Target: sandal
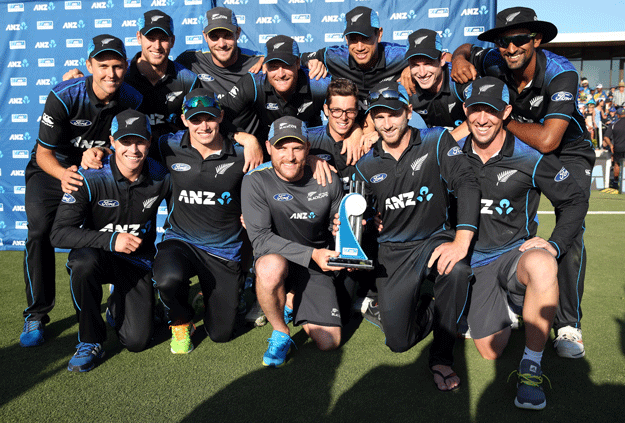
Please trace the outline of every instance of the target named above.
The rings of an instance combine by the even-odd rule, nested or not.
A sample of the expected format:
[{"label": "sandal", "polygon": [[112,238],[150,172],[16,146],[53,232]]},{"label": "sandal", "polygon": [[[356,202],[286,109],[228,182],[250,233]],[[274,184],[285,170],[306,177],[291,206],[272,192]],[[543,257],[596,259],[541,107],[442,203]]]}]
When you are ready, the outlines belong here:
[{"label": "sandal", "polygon": [[[441,377],[442,378],[444,383],[449,379],[453,377],[457,377],[457,373],[453,372],[445,377],[440,371],[430,368],[430,370],[433,375],[437,375]],[[460,386],[460,384],[450,389],[440,389],[438,384],[434,381],[433,381],[436,388],[438,390],[442,392],[450,392],[458,390]]]}]

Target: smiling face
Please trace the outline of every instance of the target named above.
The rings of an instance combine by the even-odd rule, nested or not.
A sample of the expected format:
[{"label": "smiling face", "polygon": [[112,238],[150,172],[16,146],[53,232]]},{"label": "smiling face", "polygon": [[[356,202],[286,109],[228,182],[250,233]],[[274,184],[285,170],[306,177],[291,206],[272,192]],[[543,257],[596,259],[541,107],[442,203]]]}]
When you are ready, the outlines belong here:
[{"label": "smiling face", "polygon": [[324,112],[328,119],[328,126],[330,133],[334,139],[344,139],[351,131],[358,113],[357,102],[357,98],[354,96],[341,96],[335,95],[331,97],[330,104],[324,104]]},{"label": "smiling face", "polygon": [[382,37],[383,30],[381,28],[376,32],[378,33],[366,38],[363,34],[352,33],[345,36],[350,56],[354,59],[358,66],[363,69],[369,69],[374,65],[378,57],[378,45]]},{"label": "smiling face", "polygon": [[300,64],[299,59],[294,64],[290,66],[280,60],[272,60],[268,63],[266,63],[267,75],[267,79],[272,86],[279,95],[285,98],[294,92],[297,84],[297,74]]},{"label": "smiling face", "polygon": [[438,59],[432,59],[426,56],[417,55],[410,57],[409,61],[412,78],[418,83],[421,89],[437,93],[442,85],[443,73],[443,68],[441,67],[445,64],[445,60],[442,57]]},{"label": "smiling face", "polygon": [[221,28],[219,29],[214,29],[207,34],[203,33],[205,39],[208,45],[213,60],[216,65],[220,67],[226,67],[235,63],[238,57],[237,50],[237,40],[241,32],[241,28],[238,28],[236,33]]},{"label": "smiling face", "polygon": [[385,107],[376,107],[372,109],[371,113],[374,125],[376,130],[382,138],[384,145],[393,148],[397,148],[408,134],[409,137],[408,128],[408,121],[412,111],[411,107],[407,106],[397,110],[393,110]]},{"label": "smiling face", "polygon": [[508,105],[502,111],[498,111],[490,106],[483,104],[476,104],[467,108],[463,106],[467,119],[468,127],[473,137],[473,141],[477,147],[484,149],[489,146],[496,140],[503,142],[503,138],[505,134],[503,130],[503,122],[509,115],[513,107]]},{"label": "smiling face", "polygon": [[145,35],[141,34],[141,32],[137,30],[137,39],[141,47],[141,59],[147,61],[151,66],[156,68],[166,66],[168,57],[175,41],[175,37],[169,37],[165,32],[158,29],[153,29]]},{"label": "smiling face", "polygon": [[223,110],[219,117],[215,117],[208,113],[199,113],[193,116],[189,119],[185,119],[184,114],[181,117],[184,125],[188,127],[191,145],[199,151],[203,152],[207,149],[212,149],[216,150],[221,149],[221,139],[219,136],[219,125],[223,118]]},{"label": "smiling face", "polygon": [[93,89],[96,96],[101,100],[107,102],[114,96],[122,83],[127,69],[127,64],[124,58],[113,52],[102,52],[96,56],[88,59],[86,63],[86,67],[93,76]]},{"label": "smiling face", "polygon": [[[520,70],[525,69],[535,55],[536,48],[538,48],[542,39],[542,34],[537,34],[535,38],[531,39],[526,43],[520,46],[518,46],[511,42],[506,46],[498,46],[498,50],[505,61],[510,70]],[[526,29],[513,29],[503,33],[502,37],[511,37],[519,35],[526,35],[530,34],[530,31]]]},{"label": "smiling face", "polygon": [[309,151],[310,146],[309,142],[305,144],[294,138],[286,138],[279,141],[274,145],[267,141],[266,146],[271,158],[272,165],[278,177],[283,180],[290,182],[294,182],[300,180],[304,175],[305,162]]},{"label": "smiling face", "polygon": [[132,181],[136,179],[142,171],[143,165],[147,157],[150,146],[150,141],[138,136],[129,135],[116,140],[110,135],[111,144],[115,150],[115,163],[123,176]]}]

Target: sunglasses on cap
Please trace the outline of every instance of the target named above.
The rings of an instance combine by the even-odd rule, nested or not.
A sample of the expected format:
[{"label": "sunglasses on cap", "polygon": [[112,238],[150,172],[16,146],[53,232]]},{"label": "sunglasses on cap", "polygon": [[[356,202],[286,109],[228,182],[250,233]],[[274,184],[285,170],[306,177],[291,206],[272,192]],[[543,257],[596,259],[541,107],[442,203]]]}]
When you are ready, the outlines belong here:
[{"label": "sunglasses on cap", "polygon": [[184,114],[189,110],[196,107],[213,107],[222,110],[219,104],[213,97],[205,96],[197,96],[185,100],[182,106]]},{"label": "sunglasses on cap", "polygon": [[392,100],[399,100],[407,103],[408,101],[405,95],[397,91],[391,90],[386,90],[382,92],[376,92],[370,93],[368,98],[370,103],[378,101],[381,97],[385,99]]},{"label": "sunglasses on cap", "polygon": [[531,33],[529,34],[522,34],[511,36],[502,36],[495,38],[494,42],[498,47],[503,48],[507,48],[511,42],[516,46],[520,47],[525,44],[526,44],[532,40],[536,37],[537,33]]}]

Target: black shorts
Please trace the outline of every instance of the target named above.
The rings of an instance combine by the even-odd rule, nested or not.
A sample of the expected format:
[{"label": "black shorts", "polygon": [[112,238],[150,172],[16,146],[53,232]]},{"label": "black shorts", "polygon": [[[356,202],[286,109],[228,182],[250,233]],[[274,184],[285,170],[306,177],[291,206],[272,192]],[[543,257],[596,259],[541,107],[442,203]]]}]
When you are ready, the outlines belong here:
[{"label": "black shorts", "polygon": [[479,339],[493,334],[507,327],[512,323],[508,310],[508,297],[514,306],[522,307],[526,288],[517,278],[517,268],[519,260],[524,253],[516,248],[503,254],[494,261],[482,266],[474,268],[475,282],[472,287],[468,319],[471,335],[474,339]]},{"label": "black shorts", "polygon": [[314,269],[308,268],[289,262],[288,275],[285,283],[287,291],[295,291],[293,319],[294,325],[299,325],[308,323],[323,326],[342,327],[341,313],[339,303],[340,291],[344,290],[340,279],[332,272],[323,272]]}]

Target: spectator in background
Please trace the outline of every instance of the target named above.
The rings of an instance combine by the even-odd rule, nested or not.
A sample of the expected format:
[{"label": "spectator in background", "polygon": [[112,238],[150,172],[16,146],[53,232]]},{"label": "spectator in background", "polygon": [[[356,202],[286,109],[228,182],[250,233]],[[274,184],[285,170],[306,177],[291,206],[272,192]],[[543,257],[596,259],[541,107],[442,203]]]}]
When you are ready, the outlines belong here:
[{"label": "spectator in background", "polygon": [[596,103],[601,98],[605,99],[607,96],[605,92],[603,92],[603,86],[600,82],[596,87],[595,90],[593,97]]},{"label": "spectator in background", "polygon": [[589,133],[592,140],[596,140],[596,128],[594,116],[595,116],[596,105],[594,100],[589,100],[586,105],[586,111],[584,114],[584,118],[586,123],[586,127]]},{"label": "spectator in background", "polygon": [[616,113],[616,109],[615,107],[611,107],[608,111],[606,121],[605,123],[607,127],[608,127],[614,123],[618,118],[617,114]]},{"label": "spectator in background", "polygon": [[625,83],[622,79],[618,84],[618,88],[613,94],[613,102],[615,107],[621,107],[625,106]]},{"label": "spectator in background", "polygon": [[614,179],[612,187],[618,188],[618,180],[620,172],[620,163],[623,158],[625,158],[625,108],[620,108],[618,111],[618,120],[607,129],[603,140],[612,153],[613,166],[614,172]]},{"label": "spectator in background", "polygon": [[587,102],[591,92],[590,91],[589,85],[588,81],[586,77],[582,77],[580,83],[580,93],[583,93],[584,98],[583,102]]}]

